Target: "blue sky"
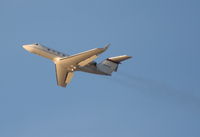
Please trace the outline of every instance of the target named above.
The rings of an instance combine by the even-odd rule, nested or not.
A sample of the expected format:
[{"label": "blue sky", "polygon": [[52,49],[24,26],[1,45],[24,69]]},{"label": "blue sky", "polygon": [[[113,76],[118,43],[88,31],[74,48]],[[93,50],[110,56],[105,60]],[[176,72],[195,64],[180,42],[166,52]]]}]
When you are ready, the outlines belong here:
[{"label": "blue sky", "polygon": [[[0,0],[0,40],[1,44],[0,99],[0,136],[3,137],[82,137],[108,137],[112,136],[119,137],[123,136],[130,137],[200,137],[200,88],[199,84],[200,78],[200,64],[199,60],[200,42],[200,15],[200,2],[196,0],[104,0],[58,0],[54,1],[40,0]],[[96,61],[100,61],[108,57],[126,54],[133,56],[134,58],[123,63],[120,67],[118,72],[114,73],[112,77],[106,77],[77,72],[70,85],[66,88],[57,87],[55,76],[54,64],[48,60],[27,52],[20,46],[31,43],[40,43],[51,48],[64,52],[68,54],[73,54],[98,47],[102,47],[108,43],[112,44],[108,51],[101,55]]]}]

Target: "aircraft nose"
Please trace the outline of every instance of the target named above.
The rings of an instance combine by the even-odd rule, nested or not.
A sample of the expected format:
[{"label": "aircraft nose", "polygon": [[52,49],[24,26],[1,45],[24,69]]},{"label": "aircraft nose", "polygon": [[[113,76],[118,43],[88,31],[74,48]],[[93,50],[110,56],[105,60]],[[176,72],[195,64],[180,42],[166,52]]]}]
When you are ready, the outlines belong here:
[{"label": "aircraft nose", "polygon": [[26,50],[28,50],[29,46],[27,45],[23,45],[22,47]]}]

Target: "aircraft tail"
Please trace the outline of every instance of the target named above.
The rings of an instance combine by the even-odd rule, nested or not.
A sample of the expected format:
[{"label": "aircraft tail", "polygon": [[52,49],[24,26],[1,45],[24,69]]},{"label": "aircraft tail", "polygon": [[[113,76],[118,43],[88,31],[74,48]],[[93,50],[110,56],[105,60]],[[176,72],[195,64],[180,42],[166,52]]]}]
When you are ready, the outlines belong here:
[{"label": "aircraft tail", "polygon": [[131,56],[123,55],[121,56],[111,57],[106,59],[100,63],[98,64],[97,65],[98,70],[102,71],[103,72],[108,75],[111,75],[113,71],[114,72],[118,72],[117,71],[119,64],[121,64],[121,62],[126,60],[130,58],[131,58]]}]

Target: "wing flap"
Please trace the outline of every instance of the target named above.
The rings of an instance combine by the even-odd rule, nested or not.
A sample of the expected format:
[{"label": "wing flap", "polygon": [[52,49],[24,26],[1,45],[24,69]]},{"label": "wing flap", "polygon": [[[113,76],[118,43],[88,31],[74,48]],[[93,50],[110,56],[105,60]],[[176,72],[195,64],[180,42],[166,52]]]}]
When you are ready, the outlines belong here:
[{"label": "wing flap", "polygon": [[74,74],[73,72],[68,72],[65,82],[66,84],[70,83],[71,79],[73,78]]}]

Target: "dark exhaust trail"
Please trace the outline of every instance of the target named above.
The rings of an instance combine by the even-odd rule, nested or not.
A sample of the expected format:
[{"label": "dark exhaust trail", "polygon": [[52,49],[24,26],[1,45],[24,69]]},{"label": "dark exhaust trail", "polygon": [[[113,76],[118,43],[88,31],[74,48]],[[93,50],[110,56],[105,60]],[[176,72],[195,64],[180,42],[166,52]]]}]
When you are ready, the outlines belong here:
[{"label": "dark exhaust trail", "polygon": [[163,97],[167,97],[171,99],[175,100],[179,102],[188,104],[189,102],[190,104],[192,103],[198,106],[200,106],[200,98],[199,98],[192,94],[192,90],[189,94],[189,91],[178,90],[173,88],[166,84],[162,83],[152,80],[147,79],[137,76],[131,75],[133,74],[128,74],[125,72],[118,72],[118,76],[116,75],[110,78],[110,80],[114,82],[114,83],[125,87],[133,90],[134,91],[138,91],[146,94]]}]

